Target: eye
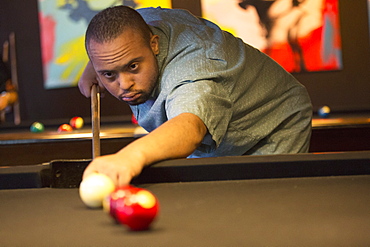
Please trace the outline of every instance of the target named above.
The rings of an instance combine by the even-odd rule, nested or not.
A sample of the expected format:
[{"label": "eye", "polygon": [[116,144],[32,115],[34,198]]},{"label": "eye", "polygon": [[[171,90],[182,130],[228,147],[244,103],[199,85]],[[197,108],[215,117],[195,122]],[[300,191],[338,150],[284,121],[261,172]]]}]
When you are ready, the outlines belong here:
[{"label": "eye", "polygon": [[114,77],[114,73],[112,72],[105,72],[104,71],[103,76],[108,79],[112,79]]},{"label": "eye", "polygon": [[130,63],[129,69],[132,71],[137,69],[138,67],[138,63],[132,63],[131,65]]}]

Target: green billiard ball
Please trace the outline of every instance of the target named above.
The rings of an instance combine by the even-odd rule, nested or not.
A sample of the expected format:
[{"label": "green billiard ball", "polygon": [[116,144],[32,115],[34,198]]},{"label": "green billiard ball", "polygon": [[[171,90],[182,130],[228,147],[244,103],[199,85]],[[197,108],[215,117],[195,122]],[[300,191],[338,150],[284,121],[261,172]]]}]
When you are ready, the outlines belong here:
[{"label": "green billiard ball", "polygon": [[35,122],[31,125],[30,130],[30,131],[34,133],[43,132],[44,130],[44,125],[42,123],[38,122]]}]

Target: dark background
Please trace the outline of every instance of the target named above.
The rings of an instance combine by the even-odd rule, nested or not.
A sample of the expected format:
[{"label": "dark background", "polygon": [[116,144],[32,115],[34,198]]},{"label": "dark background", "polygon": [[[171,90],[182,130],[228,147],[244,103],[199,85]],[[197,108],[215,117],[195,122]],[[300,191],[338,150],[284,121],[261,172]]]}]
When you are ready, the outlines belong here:
[{"label": "dark background", "polygon": [[[38,17],[38,7],[37,0],[0,0],[0,40],[1,44],[7,39],[10,32],[15,32],[16,37],[17,63],[22,124],[27,124],[33,121],[59,122],[77,115],[88,118],[90,114],[90,100],[83,97],[79,92],[77,87],[45,90],[43,84]],[[333,112],[359,112],[370,111],[370,50],[368,13],[367,0],[339,0],[343,63],[343,70],[336,71],[293,74],[299,81],[307,87],[315,110],[324,105],[329,105]],[[102,100],[102,121],[130,121],[131,112],[128,106],[118,101],[111,96],[107,94]],[[201,16],[200,0],[172,0],[173,8],[184,8],[190,10],[193,14]]]}]

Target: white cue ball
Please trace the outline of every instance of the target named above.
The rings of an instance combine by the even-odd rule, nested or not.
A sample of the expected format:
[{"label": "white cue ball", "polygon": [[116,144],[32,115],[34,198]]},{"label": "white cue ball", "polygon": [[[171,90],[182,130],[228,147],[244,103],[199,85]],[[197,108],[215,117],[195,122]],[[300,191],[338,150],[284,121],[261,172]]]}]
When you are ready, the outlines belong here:
[{"label": "white cue ball", "polygon": [[102,207],[102,203],[105,197],[109,195],[115,190],[115,186],[112,180],[107,176],[103,174],[97,173],[93,173],[84,179],[81,183],[79,188],[79,192],[81,200],[85,203],[85,205],[91,208],[98,208]]}]

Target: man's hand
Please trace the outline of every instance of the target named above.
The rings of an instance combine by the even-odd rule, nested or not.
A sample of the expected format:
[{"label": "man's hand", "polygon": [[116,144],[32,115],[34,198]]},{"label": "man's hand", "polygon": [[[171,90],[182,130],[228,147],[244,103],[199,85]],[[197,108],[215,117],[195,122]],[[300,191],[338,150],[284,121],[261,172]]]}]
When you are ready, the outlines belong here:
[{"label": "man's hand", "polygon": [[147,135],[136,140],[125,147],[115,154],[98,157],[93,160],[85,170],[84,174],[84,178],[94,172],[103,173],[112,178],[116,186],[128,185],[134,177],[140,174],[143,168],[156,162],[169,159],[184,158],[190,155],[200,144],[207,132],[207,129],[202,120],[194,114],[188,113],[183,113],[166,122],[156,129]]},{"label": "man's hand", "polygon": [[99,85],[100,89],[100,91],[101,93],[104,89],[103,85],[101,84],[97,75],[90,61],[89,61],[85,68],[83,73],[78,83],[78,86],[80,91],[85,97],[89,98],[91,95],[91,89],[93,84],[95,84]]},{"label": "man's hand", "polygon": [[99,157],[95,158],[84,171],[83,178],[85,178],[91,174],[96,172],[98,173],[102,173],[110,177],[113,181],[116,186],[120,186],[129,184],[132,179],[136,176],[140,174],[143,168],[143,164],[139,160],[135,160],[131,159],[129,155],[126,156],[119,152],[118,153]]}]

